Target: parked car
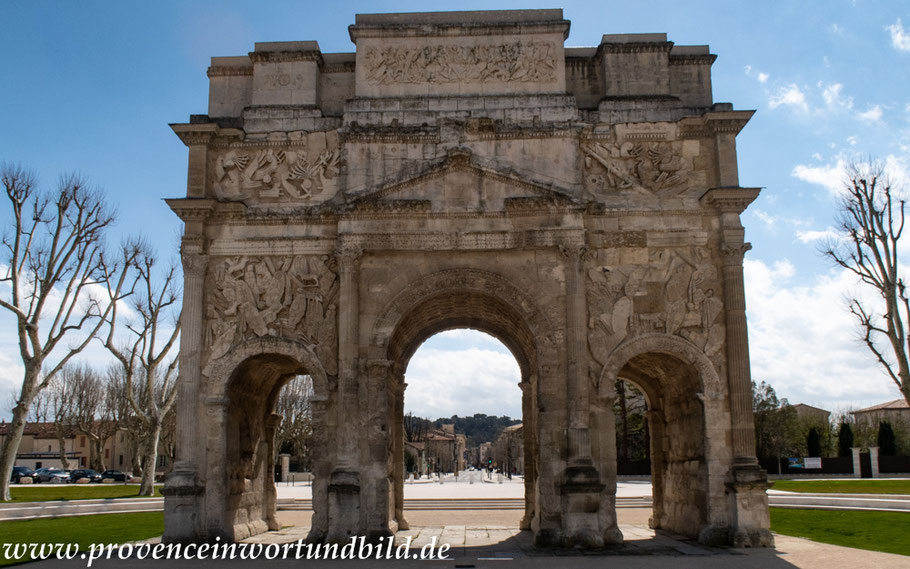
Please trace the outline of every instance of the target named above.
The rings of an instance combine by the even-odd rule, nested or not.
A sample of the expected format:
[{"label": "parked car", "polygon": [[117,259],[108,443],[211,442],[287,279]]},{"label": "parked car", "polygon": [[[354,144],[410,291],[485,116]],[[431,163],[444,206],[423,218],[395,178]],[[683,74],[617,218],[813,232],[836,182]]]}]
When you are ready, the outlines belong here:
[{"label": "parked car", "polygon": [[25,478],[29,478],[33,481],[35,480],[33,471],[27,467],[21,466],[14,466],[11,475],[11,479],[10,479],[12,483],[21,483],[21,479]]},{"label": "parked car", "polygon": [[44,467],[35,471],[35,481],[45,483],[49,482],[52,483],[56,483],[67,482],[69,479],[70,473],[61,469],[49,467]]},{"label": "parked car", "polygon": [[118,482],[127,482],[129,479],[131,477],[119,470],[106,470],[101,473],[101,479],[112,479]]},{"label": "parked car", "polygon": [[88,478],[92,482],[101,482],[101,475],[92,469],[79,469],[71,471],[69,481],[74,483],[83,478]]}]

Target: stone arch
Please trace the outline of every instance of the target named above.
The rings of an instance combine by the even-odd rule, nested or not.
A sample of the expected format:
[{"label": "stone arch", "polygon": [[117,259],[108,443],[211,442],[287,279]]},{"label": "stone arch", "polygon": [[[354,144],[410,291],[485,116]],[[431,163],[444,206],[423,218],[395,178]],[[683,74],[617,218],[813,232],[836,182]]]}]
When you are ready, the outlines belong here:
[{"label": "stone arch", "polygon": [[275,518],[277,501],[272,470],[275,460],[274,440],[280,417],[273,412],[280,390],[294,376],[306,374],[312,376],[315,395],[313,399],[315,456],[320,457],[314,469],[317,478],[313,486],[313,528],[317,527],[326,516],[325,499],[325,473],[332,461],[325,453],[325,407],[329,392],[329,379],[321,362],[311,346],[292,340],[276,337],[265,337],[245,341],[204,369],[205,387],[203,399],[208,417],[206,479],[222,483],[207,486],[206,503],[206,533],[210,539],[219,536],[226,540],[237,540],[270,530],[281,529]]},{"label": "stone arch", "polygon": [[718,538],[714,529],[727,526],[727,515],[723,499],[725,476],[730,458],[723,434],[729,430],[729,414],[724,405],[726,389],[713,364],[703,351],[686,339],[666,334],[647,334],[630,339],[615,348],[607,358],[597,385],[598,397],[611,402],[615,397],[615,383],[619,378],[631,381],[641,388],[648,401],[648,421],[651,434],[652,477],[654,510],[651,525],[710,542]]},{"label": "stone arch", "polygon": [[518,363],[521,371],[522,408],[525,456],[525,515],[521,524],[523,529],[531,528],[540,512],[537,488],[539,451],[538,418],[538,393],[542,382],[555,372],[558,352],[549,321],[530,296],[499,274],[475,269],[449,269],[430,274],[404,287],[385,307],[372,328],[370,347],[371,357],[391,363],[390,390],[397,400],[391,402],[389,422],[394,426],[391,434],[389,467],[392,480],[390,517],[399,529],[408,528],[403,516],[403,467],[397,458],[403,450],[398,446],[403,434],[400,430],[403,411],[403,374],[408,361],[422,343],[436,333],[453,328],[472,328],[491,334],[508,347]]}]

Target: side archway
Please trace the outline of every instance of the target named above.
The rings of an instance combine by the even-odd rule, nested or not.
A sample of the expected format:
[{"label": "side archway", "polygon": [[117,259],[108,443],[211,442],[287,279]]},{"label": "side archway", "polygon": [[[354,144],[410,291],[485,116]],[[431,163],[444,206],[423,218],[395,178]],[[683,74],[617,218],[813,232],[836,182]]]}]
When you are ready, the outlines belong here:
[{"label": "side archway", "polygon": [[275,436],[281,417],[273,412],[281,388],[296,375],[310,375],[313,381],[314,454],[318,457],[314,465],[313,504],[313,531],[325,526],[326,481],[332,458],[326,454],[325,424],[329,387],[325,369],[311,346],[285,338],[267,337],[244,342],[205,368],[203,374],[206,388],[203,400],[207,417],[205,479],[218,482],[206,485],[206,535],[232,541],[280,528],[275,517],[277,498],[274,484]]},{"label": "side archway", "polygon": [[[619,379],[631,381],[642,389],[648,402],[648,421],[651,437],[653,504],[652,527],[665,529],[703,540],[714,540],[718,529],[729,526],[724,499],[724,485],[732,457],[724,442],[730,427],[729,412],[724,403],[727,391],[713,364],[700,348],[682,338],[666,334],[649,334],[630,339],[616,347],[608,357],[597,384],[598,399],[611,402],[616,398],[615,385]],[[603,443],[613,445],[612,452],[601,452],[604,461],[615,461],[615,437],[610,437]],[[603,464],[603,468],[616,468],[613,464]]]}]

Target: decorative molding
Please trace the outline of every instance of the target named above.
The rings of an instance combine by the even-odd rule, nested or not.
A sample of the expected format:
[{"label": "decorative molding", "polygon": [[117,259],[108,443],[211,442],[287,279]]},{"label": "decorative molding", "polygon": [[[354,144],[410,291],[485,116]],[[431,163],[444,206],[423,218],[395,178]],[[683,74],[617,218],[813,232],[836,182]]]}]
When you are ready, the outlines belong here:
[{"label": "decorative molding", "polygon": [[250,66],[210,66],[207,70],[206,75],[210,78],[226,76],[253,76],[253,68],[251,64]]},{"label": "decorative molding", "polygon": [[416,48],[406,47],[367,47],[363,56],[366,82],[372,85],[380,85],[428,83],[435,84],[466,83],[498,83],[519,82],[552,83],[557,81],[556,47],[553,42],[539,41],[472,46],[460,45],[439,45]]},{"label": "decorative molding", "polygon": [[285,63],[292,62],[313,61],[321,66],[323,62],[322,54],[318,51],[277,51],[255,52],[249,52],[249,57],[253,63]]}]

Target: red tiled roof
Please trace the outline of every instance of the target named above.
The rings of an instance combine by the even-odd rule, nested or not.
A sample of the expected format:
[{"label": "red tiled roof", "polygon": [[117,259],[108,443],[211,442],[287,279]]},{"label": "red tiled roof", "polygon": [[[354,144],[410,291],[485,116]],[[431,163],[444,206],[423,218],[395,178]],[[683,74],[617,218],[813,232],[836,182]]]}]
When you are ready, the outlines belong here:
[{"label": "red tiled roof", "polygon": [[859,413],[882,410],[897,410],[910,408],[910,406],[905,399],[898,399],[881,404],[851,412],[854,413]]}]

